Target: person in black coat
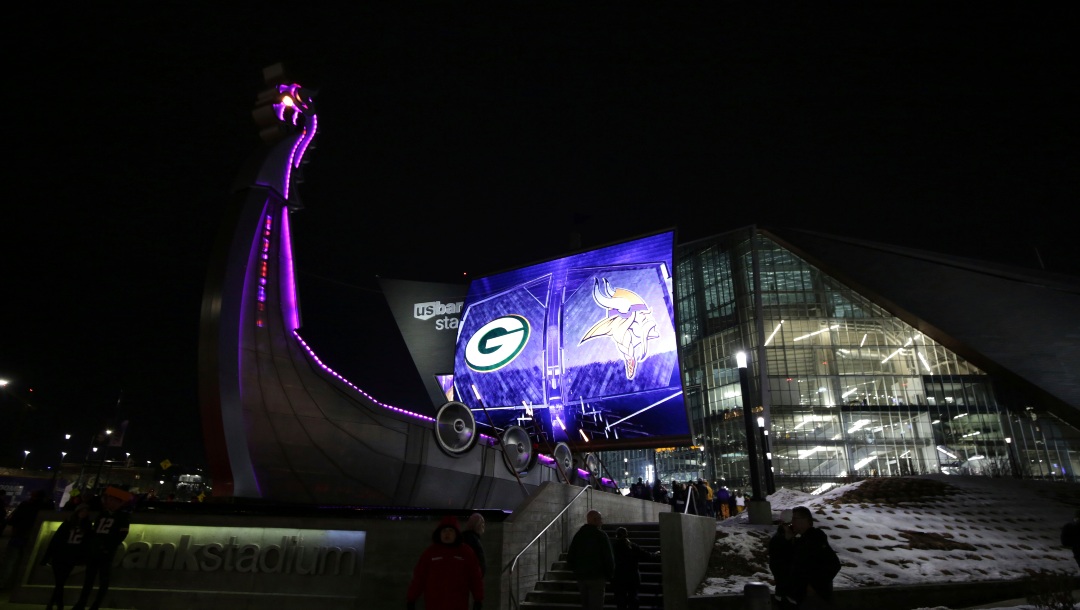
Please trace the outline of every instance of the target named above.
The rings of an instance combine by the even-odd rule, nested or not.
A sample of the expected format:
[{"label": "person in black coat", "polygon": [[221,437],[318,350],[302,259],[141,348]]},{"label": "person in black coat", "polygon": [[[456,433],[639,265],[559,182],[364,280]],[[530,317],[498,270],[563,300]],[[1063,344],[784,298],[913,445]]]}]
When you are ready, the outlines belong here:
[{"label": "person in black coat", "polygon": [[641,580],[639,562],[645,560],[656,560],[659,556],[659,552],[647,552],[637,544],[629,540],[627,528],[619,527],[616,531],[616,539],[612,546],[614,555],[615,566],[612,583],[616,604],[619,610],[638,610],[638,592],[640,588]]},{"label": "person in black coat", "polygon": [[790,524],[782,518],[777,531],[769,543],[769,565],[776,582],[776,596],[780,603],[780,609],[794,609],[828,607],[832,599],[833,579],[841,567],[839,559],[829,544],[827,534],[813,526],[812,512],[802,505],[791,510]]},{"label": "person in black coat", "polygon": [[101,501],[103,509],[93,522],[93,534],[84,582],[78,599],[72,610],[84,610],[95,585],[98,584],[98,590],[89,610],[97,610],[101,605],[109,589],[114,556],[121,544],[128,534],[131,517],[130,511],[134,497],[130,492],[111,486],[106,488],[102,494]]},{"label": "person in black coat", "polygon": [[46,608],[51,610],[55,607],[62,610],[65,583],[75,567],[79,565],[85,565],[90,553],[90,546],[93,536],[92,525],[89,516],[89,507],[85,504],[79,504],[61,524],[52,536],[41,561],[41,565],[51,565],[54,577],[54,589]]}]

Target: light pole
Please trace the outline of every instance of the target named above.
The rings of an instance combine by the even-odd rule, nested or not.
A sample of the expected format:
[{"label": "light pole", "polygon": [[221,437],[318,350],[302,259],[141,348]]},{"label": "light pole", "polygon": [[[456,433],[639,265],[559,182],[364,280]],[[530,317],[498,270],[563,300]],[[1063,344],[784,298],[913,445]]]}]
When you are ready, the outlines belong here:
[{"label": "light pole", "polygon": [[751,403],[749,378],[747,368],[747,353],[739,351],[736,355],[739,372],[740,387],[742,395],[742,408],[745,427],[747,452],[752,492],[751,500],[763,500],[764,496],[761,493],[760,475],[758,469],[754,424]]},{"label": "light pole", "polygon": [[768,525],[772,523],[772,517],[771,504],[761,492],[761,483],[758,469],[757,456],[755,444],[755,427],[754,417],[751,411],[751,399],[749,377],[747,367],[747,356],[745,352],[737,352],[736,358],[739,369],[740,388],[742,393],[742,406],[745,429],[747,450],[751,482],[752,495],[746,502],[749,515],[749,523],[757,525]]},{"label": "light pole", "polygon": [[30,454],[30,450],[24,450],[24,457],[22,461],[22,464],[21,469],[25,469],[26,460],[29,454]]},{"label": "light pole", "polygon": [[764,456],[763,461],[765,482],[767,495],[772,495],[775,491],[774,475],[773,471],[770,447],[769,444],[769,431],[765,426],[765,418],[759,416],[757,419],[758,428],[761,435],[762,451]]}]

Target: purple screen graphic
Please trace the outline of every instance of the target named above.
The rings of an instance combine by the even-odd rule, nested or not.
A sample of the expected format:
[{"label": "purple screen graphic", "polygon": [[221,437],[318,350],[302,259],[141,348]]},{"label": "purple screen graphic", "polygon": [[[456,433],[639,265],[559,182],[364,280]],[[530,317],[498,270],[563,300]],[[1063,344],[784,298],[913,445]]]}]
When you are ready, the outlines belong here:
[{"label": "purple screen graphic", "polygon": [[502,429],[515,424],[555,442],[644,445],[660,437],[689,437],[689,430],[682,390],[673,311],[671,268],[674,233],[666,232],[475,280],[470,285],[460,324],[455,355],[454,386],[456,396],[473,410],[478,422]]}]

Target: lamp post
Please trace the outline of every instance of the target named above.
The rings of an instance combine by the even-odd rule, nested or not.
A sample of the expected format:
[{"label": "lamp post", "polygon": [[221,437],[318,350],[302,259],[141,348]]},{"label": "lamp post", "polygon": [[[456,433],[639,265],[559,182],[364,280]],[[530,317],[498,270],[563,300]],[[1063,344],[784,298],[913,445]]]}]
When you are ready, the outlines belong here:
[{"label": "lamp post", "polygon": [[745,352],[737,352],[736,358],[739,370],[740,387],[742,395],[742,408],[745,427],[747,452],[752,492],[751,500],[762,500],[760,476],[758,468],[753,416],[751,412],[750,387],[747,366],[747,356]]},{"label": "lamp post", "polygon": [[740,388],[742,393],[743,411],[752,493],[746,504],[750,524],[759,525],[768,525],[772,523],[772,517],[771,504],[761,492],[761,483],[758,469],[757,454],[755,444],[755,423],[750,407],[751,401],[750,386],[747,365],[747,356],[745,352],[737,352],[736,357],[739,369]]},{"label": "lamp post", "polygon": [[24,457],[22,461],[21,469],[25,469],[26,460],[29,454],[30,454],[30,450],[24,450]]},{"label": "lamp post", "polygon": [[772,495],[775,491],[774,475],[773,471],[771,453],[769,443],[769,431],[765,426],[765,417],[757,417],[757,421],[758,427],[761,437],[765,483],[767,495]]}]

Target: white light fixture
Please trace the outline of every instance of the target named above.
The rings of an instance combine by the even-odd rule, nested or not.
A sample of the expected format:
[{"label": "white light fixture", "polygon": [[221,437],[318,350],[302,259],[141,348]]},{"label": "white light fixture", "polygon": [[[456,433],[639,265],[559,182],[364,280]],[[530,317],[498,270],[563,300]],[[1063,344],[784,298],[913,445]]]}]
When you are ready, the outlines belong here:
[{"label": "white light fixture", "polygon": [[920,352],[917,354],[919,359],[926,369],[927,373],[932,373],[932,370],[927,360],[923,354]]},{"label": "white light fixture", "polygon": [[747,368],[747,356],[745,352],[741,351],[735,354],[738,368],[743,369]]},{"label": "white light fixture", "polygon": [[877,459],[877,455],[871,455],[857,462],[853,467],[854,470],[857,470],[865,466],[871,462]]},{"label": "white light fixture", "polygon": [[871,423],[871,420],[867,419],[860,419],[853,423],[847,431],[848,434],[854,433],[861,428]]},{"label": "white light fixture", "polygon": [[798,341],[812,337],[816,335],[824,333],[829,331],[838,329],[840,325],[833,325],[826,328],[803,335],[799,337],[794,338],[793,341]]},{"label": "white light fixture", "polygon": [[804,458],[809,456],[817,452],[822,451],[826,451],[826,448],[822,446],[817,446],[810,449],[803,450],[799,450],[798,455],[799,458]]},{"label": "white light fixture", "polygon": [[940,445],[936,447],[937,451],[953,459],[957,459],[957,456],[944,448],[944,447]]},{"label": "white light fixture", "polygon": [[781,328],[785,320],[781,320],[776,326],[772,332],[765,341],[763,345],[767,347],[774,337]]}]

